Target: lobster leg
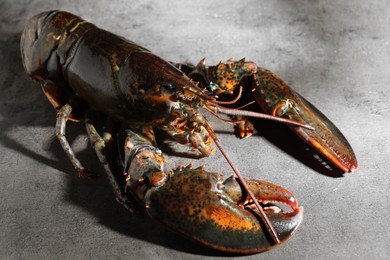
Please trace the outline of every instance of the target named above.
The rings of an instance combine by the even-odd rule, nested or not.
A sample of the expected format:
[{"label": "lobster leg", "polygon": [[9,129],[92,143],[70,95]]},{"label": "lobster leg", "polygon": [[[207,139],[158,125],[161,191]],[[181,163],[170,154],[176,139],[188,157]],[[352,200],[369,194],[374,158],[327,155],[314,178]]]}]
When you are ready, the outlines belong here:
[{"label": "lobster leg", "polygon": [[60,142],[63,149],[70,160],[72,164],[78,173],[80,177],[90,178],[95,175],[89,170],[85,168],[82,164],[76,157],[66,138],[66,124],[68,120],[79,122],[86,116],[88,109],[88,104],[84,101],[73,94],[69,87],[64,87],[64,83],[56,83],[50,80],[42,79],[41,78],[40,83],[43,91],[50,102],[56,110],[58,110],[57,114],[56,125],[56,136]]},{"label": "lobster leg", "polygon": [[90,119],[86,119],[85,123],[87,132],[92,146],[94,149],[100,162],[103,166],[109,180],[109,181],[113,188],[116,198],[116,200],[132,213],[135,213],[139,211],[135,204],[128,199],[125,195],[123,190],[123,186],[119,183],[117,175],[113,173],[112,169],[115,163],[114,161],[110,163],[106,155],[106,148],[109,143],[113,141],[112,138],[112,133],[104,132],[103,134],[104,138],[99,135],[94,125]]},{"label": "lobster leg", "polygon": [[56,127],[56,135],[63,149],[67,155],[80,177],[84,177],[88,178],[94,176],[94,174],[89,170],[85,168],[82,164],[76,157],[65,136],[66,132],[66,123],[69,117],[72,112],[72,107],[70,103],[68,103],[63,106],[62,106],[57,114]]},{"label": "lobster leg", "polygon": [[66,88],[61,88],[51,80],[41,80],[40,83],[43,91],[48,99],[55,109],[59,109],[68,102],[68,100],[75,94],[73,93],[69,93]]}]

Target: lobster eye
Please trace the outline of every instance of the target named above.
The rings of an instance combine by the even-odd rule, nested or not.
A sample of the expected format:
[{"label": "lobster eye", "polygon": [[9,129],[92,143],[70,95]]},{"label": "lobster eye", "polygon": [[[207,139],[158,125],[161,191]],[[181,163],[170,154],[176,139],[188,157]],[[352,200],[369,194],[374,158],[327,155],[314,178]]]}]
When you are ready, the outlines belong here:
[{"label": "lobster eye", "polygon": [[174,87],[173,88],[172,84],[168,83],[162,83],[161,86],[162,89],[168,91],[166,92],[171,92]]},{"label": "lobster eye", "polygon": [[175,96],[177,99],[178,100],[182,102],[186,99],[184,90],[182,89],[177,89],[175,92]]},{"label": "lobster eye", "polygon": [[179,90],[181,88],[176,88],[176,87],[169,83],[162,83],[158,86],[160,87],[160,92],[163,93],[172,95],[176,95],[176,94]]}]

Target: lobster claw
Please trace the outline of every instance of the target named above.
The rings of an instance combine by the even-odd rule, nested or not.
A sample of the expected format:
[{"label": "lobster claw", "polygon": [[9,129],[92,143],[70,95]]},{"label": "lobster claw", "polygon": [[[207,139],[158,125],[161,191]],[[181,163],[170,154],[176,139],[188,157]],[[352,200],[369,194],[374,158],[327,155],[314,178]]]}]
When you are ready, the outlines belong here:
[{"label": "lobster claw", "polygon": [[[203,79],[205,85],[216,94],[232,94],[235,89],[241,85],[245,86],[252,85],[252,92],[255,99],[265,113],[271,115],[288,119],[300,124],[312,127],[314,130],[298,126],[289,125],[290,128],[302,139],[316,150],[338,168],[345,172],[352,172],[357,169],[358,164],[352,148],[344,136],[333,123],[314,106],[291,88],[281,79],[277,75],[266,69],[259,67],[253,62],[245,61],[244,59],[237,61],[231,59],[224,63],[222,62],[215,66],[205,67],[203,62],[194,68],[188,75],[198,80]],[[239,133],[240,138],[250,136],[253,131],[252,127],[245,126],[240,126]],[[222,113],[233,115],[240,115],[238,112],[230,113],[226,110]],[[191,67],[187,66],[185,70],[190,71]],[[247,110],[241,116],[245,114],[249,115]],[[232,104],[236,101],[227,103]],[[220,105],[225,102],[219,102]]]},{"label": "lobster claw", "polygon": [[[238,253],[253,253],[267,250],[275,246],[251,202],[246,197],[237,181],[232,176],[223,182],[220,174],[197,169],[185,168],[174,172],[163,186],[151,188],[146,194],[145,203],[147,212],[153,219],[177,233],[205,246],[224,251]],[[249,179],[247,181],[249,187],[263,207],[281,242],[285,241],[290,238],[302,221],[303,215],[303,208],[299,207],[293,194],[281,187],[264,181]],[[285,212],[276,206],[267,203],[279,203],[291,207],[290,212]]]},{"label": "lobster claw", "polygon": [[353,172],[357,167],[357,161],[351,146],[337,127],[313,105],[298,93],[292,89],[282,80],[276,75],[270,71],[259,67],[256,73],[254,82],[252,86],[254,96],[258,104],[268,113],[277,116],[283,117],[312,126],[315,130],[311,130],[300,127],[293,126],[289,126],[297,135],[314,148],[340,169],[345,172]]}]

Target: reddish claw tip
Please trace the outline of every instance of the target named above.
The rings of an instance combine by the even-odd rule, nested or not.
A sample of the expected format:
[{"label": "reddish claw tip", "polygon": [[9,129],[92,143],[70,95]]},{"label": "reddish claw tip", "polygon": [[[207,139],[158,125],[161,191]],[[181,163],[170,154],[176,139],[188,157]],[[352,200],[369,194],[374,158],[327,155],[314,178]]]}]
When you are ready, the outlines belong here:
[{"label": "reddish claw tip", "polygon": [[358,167],[358,165],[357,161],[353,161],[349,163],[351,163],[351,165],[348,171],[346,172],[350,173],[354,172]]}]

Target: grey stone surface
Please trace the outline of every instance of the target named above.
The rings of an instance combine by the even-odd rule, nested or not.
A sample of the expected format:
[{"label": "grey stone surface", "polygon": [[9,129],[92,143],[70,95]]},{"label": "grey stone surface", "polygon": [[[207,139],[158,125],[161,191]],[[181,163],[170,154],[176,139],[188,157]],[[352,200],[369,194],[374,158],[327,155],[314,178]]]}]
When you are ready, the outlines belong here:
[{"label": "grey stone surface", "polygon": [[[245,175],[274,182],[294,192],[305,209],[305,221],[292,239],[274,250],[246,257],[252,259],[390,259],[390,177],[389,173],[390,135],[389,100],[390,72],[390,9],[386,0],[368,1],[327,0],[229,1],[101,1],[1,0],[0,5],[0,120],[0,259],[189,259],[233,257],[208,250],[173,234],[141,216],[133,216],[117,203],[95,155],[88,145],[83,124],[69,124],[68,131],[73,146],[82,160],[102,176],[98,180],[88,182],[78,178],[54,136],[55,113],[38,86],[27,78],[22,68],[19,47],[20,34],[28,18],[44,10],[59,9],[73,12],[104,28],[133,40],[168,60],[195,63],[205,56],[210,64],[232,57],[239,58],[244,56],[277,73],[328,116],[347,137],[354,149],[360,165],[356,173],[337,178],[323,166],[303,144],[283,126],[263,122],[253,137],[240,141],[234,137],[230,126],[211,118],[219,137],[238,167]],[[197,160],[184,158],[167,150],[171,165],[191,162],[228,175],[232,172],[218,153],[212,158]]]}]

